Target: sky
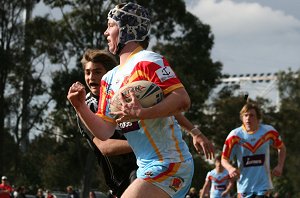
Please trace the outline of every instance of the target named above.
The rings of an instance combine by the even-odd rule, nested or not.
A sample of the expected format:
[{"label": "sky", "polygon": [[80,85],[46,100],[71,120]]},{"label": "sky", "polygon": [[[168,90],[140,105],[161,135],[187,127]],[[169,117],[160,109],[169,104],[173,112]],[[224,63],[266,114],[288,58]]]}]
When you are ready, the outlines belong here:
[{"label": "sky", "polygon": [[[284,70],[285,71],[290,68],[294,71],[300,70],[300,0],[185,0],[188,11],[195,15],[204,23],[210,25],[214,38],[214,45],[212,51],[212,60],[222,62],[223,66],[222,74],[234,74],[273,73]],[[48,9],[40,5],[35,10],[35,15],[42,15],[46,12],[56,17],[60,12]]]},{"label": "sky", "polygon": [[289,67],[294,71],[300,70],[300,0],[185,0],[187,3],[187,9],[196,16],[204,23],[210,25],[214,38],[214,46],[212,50],[212,60],[222,62],[223,66],[222,73],[230,74],[267,73],[274,73],[280,71],[287,71]]},{"label": "sky", "polygon": [[[214,45],[211,53],[213,61],[220,61],[223,65],[222,73],[231,75],[250,74],[275,73],[279,71],[286,71],[290,68],[293,72],[300,69],[300,0],[185,0],[186,4],[187,10],[199,18],[204,23],[210,25],[214,38]],[[249,81],[241,84],[241,92],[247,92],[252,96],[258,96],[270,98],[274,101],[279,101],[275,82],[255,84]],[[48,12],[52,17],[56,18],[60,16],[60,11],[46,8],[40,3],[34,11],[34,15],[43,15]]]}]

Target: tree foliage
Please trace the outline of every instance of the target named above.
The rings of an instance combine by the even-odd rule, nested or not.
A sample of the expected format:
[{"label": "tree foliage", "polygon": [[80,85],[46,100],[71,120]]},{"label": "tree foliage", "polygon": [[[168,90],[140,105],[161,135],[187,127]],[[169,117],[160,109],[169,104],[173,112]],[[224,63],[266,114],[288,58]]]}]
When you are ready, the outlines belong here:
[{"label": "tree foliage", "polygon": [[297,166],[300,162],[299,146],[300,137],[299,128],[299,123],[298,119],[300,115],[300,80],[299,71],[295,72],[290,71],[286,72],[282,72],[278,74],[279,81],[278,85],[278,89],[280,94],[280,99],[281,103],[280,107],[279,114],[277,121],[277,125],[280,131],[281,131],[282,137],[286,144],[287,150],[287,156],[285,166],[285,170],[287,179],[288,183],[293,184],[289,187],[292,187],[295,192],[296,197],[300,196],[300,192],[298,186],[300,179],[298,172]]},{"label": "tree foliage", "polygon": [[[38,43],[35,43],[36,39],[31,35],[30,28],[32,27],[31,20],[32,7],[39,1],[16,1],[1,1],[1,22],[0,63],[1,61],[0,84],[1,89],[0,96],[0,100],[2,107],[0,111],[0,154],[1,158],[0,163],[0,172],[12,170],[18,173],[22,171],[19,161],[19,157],[20,151],[25,152],[29,142],[29,134],[35,130],[41,124],[44,113],[51,99],[44,99],[47,94],[47,88],[42,79],[44,63],[43,54],[36,51]],[[4,147],[7,143],[5,132],[13,137],[16,143],[14,156],[5,156]],[[38,62],[40,65],[36,66]]]}]

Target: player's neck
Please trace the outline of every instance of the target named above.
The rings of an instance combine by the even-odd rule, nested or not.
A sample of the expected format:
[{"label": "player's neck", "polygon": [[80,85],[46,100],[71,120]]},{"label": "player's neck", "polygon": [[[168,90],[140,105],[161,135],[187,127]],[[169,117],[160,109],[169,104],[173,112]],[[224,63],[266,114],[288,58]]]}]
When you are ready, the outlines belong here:
[{"label": "player's neck", "polygon": [[253,134],[257,132],[259,128],[260,125],[258,124],[254,126],[250,127],[247,127],[243,124],[242,126],[243,130],[247,132],[249,134]]},{"label": "player's neck", "polygon": [[218,168],[216,168],[216,172],[218,173],[222,173],[224,169],[225,168],[220,167]]},{"label": "player's neck", "polygon": [[129,43],[125,45],[125,46],[122,50],[120,54],[120,64],[121,66],[125,64],[130,58],[131,57],[138,52],[142,50],[141,46],[138,43],[134,42],[129,42]]}]

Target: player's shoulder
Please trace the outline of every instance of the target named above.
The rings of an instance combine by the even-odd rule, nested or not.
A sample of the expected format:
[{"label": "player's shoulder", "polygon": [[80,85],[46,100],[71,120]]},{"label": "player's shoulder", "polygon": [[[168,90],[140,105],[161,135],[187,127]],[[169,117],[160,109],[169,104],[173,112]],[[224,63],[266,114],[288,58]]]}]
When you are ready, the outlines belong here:
[{"label": "player's shoulder", "polygon": [[228,137],[233,136],[238,136],[243,133],[242,128],[242,126],[238,127],[234,129],[231,131],[230,132],[228,136]]},{"label": "player's shoulder", "polygon": [[215,173],[213,171],[215,170],[213,169],[209,171],[208,171],[206,176],[209,177],[213,175]]},{"label": "player's shoulder", "polygon": [[213,169],[208,172],[210,174],[208,175],[213,175],[217,173],[216,169],[215,168]]},{"label": "player's shoulder", "polygon": [[163,56],[155,52],[147,50],[143,50],[139,52],[138,56],[136,56],[138,59],[142,61],[155,62],[158,60],[162,60]]},{"label": "player's shoulder", "polygon": [[266,124],[260,124],[260,127],[266,131],[277,131],[272,125]]},{"label": "player's shoulder", "polygon": [[103,75],[102,80],[106,81],[108,79],[114,76],[115,74],[119,69],[120,65],[118,65],[116,66],[107,72]]}]

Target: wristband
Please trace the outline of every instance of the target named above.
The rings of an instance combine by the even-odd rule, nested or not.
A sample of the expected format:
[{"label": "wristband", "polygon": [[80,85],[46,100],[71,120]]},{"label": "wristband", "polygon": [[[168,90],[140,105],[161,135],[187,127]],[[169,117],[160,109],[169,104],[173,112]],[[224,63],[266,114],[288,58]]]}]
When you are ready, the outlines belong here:
[{"label": "wristband", "polygon": [[198,135],[202,134],[202,132],[196,127],[194,127],[194,128],[190,130],[190,134],[195,135],[193,136]]}]

